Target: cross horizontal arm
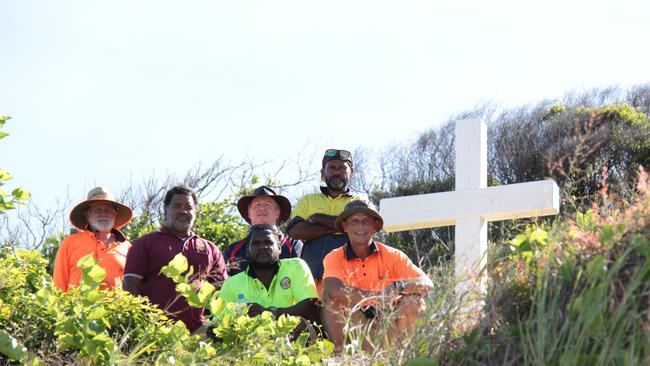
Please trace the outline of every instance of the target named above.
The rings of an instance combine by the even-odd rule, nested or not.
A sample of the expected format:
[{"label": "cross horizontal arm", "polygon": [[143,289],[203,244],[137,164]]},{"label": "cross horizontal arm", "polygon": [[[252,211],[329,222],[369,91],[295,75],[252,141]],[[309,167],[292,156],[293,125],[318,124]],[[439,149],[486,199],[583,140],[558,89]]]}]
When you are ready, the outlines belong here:
[{"label": "cross horizontal arm", "polygon": [[389,232],[455,225],[456,220],[462,218],[482,218],[487,221],[494,221],[538,216],[553,215],[559,213],[559,189],[556,183],[551,180],[539,181],[484,188],[470,189],[437,193],[382,199],[380,203],[380,212],[384,220],[384,231]]}]

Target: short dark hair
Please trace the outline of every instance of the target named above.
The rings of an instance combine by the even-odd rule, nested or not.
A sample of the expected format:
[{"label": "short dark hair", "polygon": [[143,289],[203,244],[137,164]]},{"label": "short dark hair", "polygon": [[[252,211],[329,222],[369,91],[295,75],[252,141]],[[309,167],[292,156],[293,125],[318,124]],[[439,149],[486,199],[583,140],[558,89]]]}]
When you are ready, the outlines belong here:
[{"label": "short dark hair", "polygon": [[168,190],[165,195],[164,202],[164,207],[168,207],[174,195],[179,194],[187,195],[192,197],[195,205],[198,205],[198,198],[195,192],[189,186],[185,185],[177,185]]},{"label": "short dark hair", "polygon": [[270,231],[277,239],[279,244],[280,240],[280,236],[279,238],[280,233],[275,225],[265,224],[257,224],[250,226],[248,233],[248,236],[246,245],[249,246],[253,235],[253,233],[268,231]]}]

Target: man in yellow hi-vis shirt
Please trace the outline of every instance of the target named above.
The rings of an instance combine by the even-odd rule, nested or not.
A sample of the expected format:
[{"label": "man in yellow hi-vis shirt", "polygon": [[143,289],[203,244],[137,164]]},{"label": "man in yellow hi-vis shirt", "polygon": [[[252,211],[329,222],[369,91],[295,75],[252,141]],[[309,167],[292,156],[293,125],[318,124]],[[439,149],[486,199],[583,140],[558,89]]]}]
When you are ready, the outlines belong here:
[{"label": "man in yellow hi-vis shirt", "polygon": [[307,262],[315,280],[318,293],[322,295],[323,260],[329,252],[345,244],[347,240],[346,235],[338,230],[335,226],[336,217],[342,212],[346,204],[361,197],[350,192],[349,184],[354,172],[352,156],[348,150],[327,149],[322,160],[321,178],[326,185],[320,188],[320,192],[306,195],[299,199],[293,210],[287,230],[290,236],[303,242],[301,257]]},{"label": "man in yellow hi-vis shirt", "polygon": [[[248,316],[255,316],[269,310],[276,318],[283,314],[298,316],[310,321],[318,321],[317,294],[313,278],[307,265],[303,260],[296,258],[279,259],[281,248],[279,237],[279,232],[275,226],[266,224],[258,224],[250,227],[246,249],[248,253],[249,263],[247,269],[226,280],[221,289],[220,298],[227,302],[248,304]],[[217,319],[225,314],[216,314]]]}]

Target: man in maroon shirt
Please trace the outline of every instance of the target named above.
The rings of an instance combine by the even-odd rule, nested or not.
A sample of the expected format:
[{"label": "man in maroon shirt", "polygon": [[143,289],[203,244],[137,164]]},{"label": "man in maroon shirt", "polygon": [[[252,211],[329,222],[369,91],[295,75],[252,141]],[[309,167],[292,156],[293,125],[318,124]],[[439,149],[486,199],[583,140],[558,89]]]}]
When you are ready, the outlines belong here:
[{"label": "man in maroon shirt", "polygon": [[183,254],[193,268],[192,280],[196,283],[201,279],[206,279],[218,288],[227,277],[226,268],[223,256],[216,245],[192,232],[198,206],[197,196],[188,186],[175,186],[166,193],[164,200],[164,209],[165,223],[161,230],[145,235],[134,241],[128,253],[124,273],[123,289],[135,295],[147,296],[150,301],[166,311],[172,318],[183,321],[191,333],[195,331],[204,323],[203,308],[191,308],[183,297],[176,292],[175,285],[171,279],[160,273],[161,268],[166,265],[179,253]]}]

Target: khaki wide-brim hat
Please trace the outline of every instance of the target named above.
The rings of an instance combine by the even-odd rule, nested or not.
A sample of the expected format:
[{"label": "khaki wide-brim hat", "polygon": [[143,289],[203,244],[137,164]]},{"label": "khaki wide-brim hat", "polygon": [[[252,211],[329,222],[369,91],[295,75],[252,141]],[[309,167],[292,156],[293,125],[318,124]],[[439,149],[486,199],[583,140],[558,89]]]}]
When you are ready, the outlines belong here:
[{"label": "khaki wide-brim hat", "polygon": [[251,195],[241,197],[237,203],[238,210],[241,216],[250,224],[251,222],[248,212],[250,203],[257,197],[263,196],[267,196],[273,199],[280,206],[280,213],[277,224],[279,225],[286,221],[290,216],[292,207],[290,201],[284,196],[278,194],[271,188],[265,185],[263,185],[255,189]]},{"label": "khaki wide-brim hat", "polygon": [[377,232],[383,229],[383,219],[377,211],[372,203],[368,201],[362,200],[355,200],[348,203],[345,207],[344,211],[340,213],[337,217],[335,222],[335,226],[339,232],[344,232],[342,225],[342,222],[352,215],[356,213],[363,213],[368,215],[376,219],[379,225]]},{"label": "khaki wide-brim hat", "polygon": [[70,212],[70,221],[75,227],[81,230],[86,230],[88,226],[88,223],[85,216],[85,213],[91,203],[96,202],[107,202],[112,204],[117,211],[115,219],[114,228],[118,229],[128,224],[132,217],[132,209],[129,207],[114,200],[108,192],[102,187],[95,187],[89,191],[88,195],[86,200],[76,205]]}]

